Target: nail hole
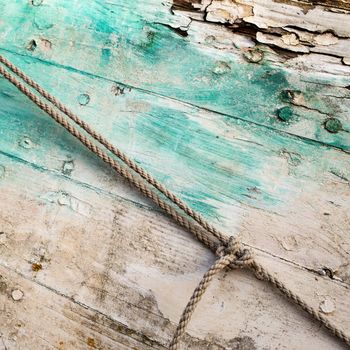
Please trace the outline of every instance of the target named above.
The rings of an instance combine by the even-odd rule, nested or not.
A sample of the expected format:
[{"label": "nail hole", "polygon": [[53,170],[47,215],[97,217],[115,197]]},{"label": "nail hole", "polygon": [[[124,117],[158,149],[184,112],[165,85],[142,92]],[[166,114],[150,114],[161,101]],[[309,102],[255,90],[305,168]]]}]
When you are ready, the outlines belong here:
[{"label": "nail hole", "polygon": [[37,48],[37,44],[35,40],[33,40],[35,39],[31,40],[27,46],[27,50],[32,51],[33,51]]},{"label": "nail hole", "polygon": [[334,275],[333,271],[330,268],[324,267],[322,268],[318,271],[318,274],[322,276],[326,276],[330,278],[330,279],[334,279]]},{"label": "nail hole", "polygon": [[31,0],[31,4],[34,6],[40,6],[43,2],[43,0]]},{"label": "nail hole", "polygon": [[342,125],[341,121],[335,118],[329,118],[324,122],[324,126],[327,131],[331,133],[337,133],[342,130]]},{"label": "nail hole", "polygon": [[90,101],[90,96],[87,94],[82,94],[78,96],[78,103],[83,106],[87,105]]},{"label": "nail hole", "polygon": [[20,146],[26,149],[31,149],[34,145],[32,141],[29,138],[25,137],[27,138],[23,138],[19,143]]}]

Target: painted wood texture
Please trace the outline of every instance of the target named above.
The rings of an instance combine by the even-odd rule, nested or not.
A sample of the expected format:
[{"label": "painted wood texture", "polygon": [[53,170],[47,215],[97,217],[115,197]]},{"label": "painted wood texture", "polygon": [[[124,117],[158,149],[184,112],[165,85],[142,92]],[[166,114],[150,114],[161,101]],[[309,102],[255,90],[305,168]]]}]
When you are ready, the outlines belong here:
[{"label": "painted wood texture", "polygon": [[[350,69],[348,65],[349,13],[333,12],[317,6],[309,9],[268,1],[213,2],[184,1],[175,3],[145,0],[130,4],[120,1],[92,1],[89,5],[76,1],[14,1],[10,3],[0,0],[0,51],[69,106],[214,224],[229,234],[239,235],[253,248],[259,259],[291,288],[316,307],[334,307],[328,317],[345,330],[349,329],[350,239],[349,231]],[[169,340],[188,297],[202,274],[213,260],[212,255],[169,221],[150,203],[133,190],[4,80],[0,78],[0,184],[2,197],[0,216],[0,299],[3,348],[114,349],[163,349]],[[268,286],[243,272],[229,272],[215,281],[191,323],[184,347],[194,349],[340,349],[345,348]],[[25,294],[15,301],[17,289]]]}]

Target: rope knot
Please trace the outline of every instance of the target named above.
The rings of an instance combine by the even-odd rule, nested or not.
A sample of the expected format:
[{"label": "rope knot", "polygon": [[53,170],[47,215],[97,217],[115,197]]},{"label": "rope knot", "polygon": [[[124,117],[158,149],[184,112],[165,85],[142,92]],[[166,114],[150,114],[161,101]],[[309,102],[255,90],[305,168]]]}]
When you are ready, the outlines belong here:
[{"label": "rope knot", "polygon": [[253,258],[251,250],[243,247],[240,241],[231,236],[227,243],[220,244],[216,252],[219,257],[223,257],[227,255],[232,257],[232,262],[228,266],[233,269],[242,268],[251,264],[253,260]]}]

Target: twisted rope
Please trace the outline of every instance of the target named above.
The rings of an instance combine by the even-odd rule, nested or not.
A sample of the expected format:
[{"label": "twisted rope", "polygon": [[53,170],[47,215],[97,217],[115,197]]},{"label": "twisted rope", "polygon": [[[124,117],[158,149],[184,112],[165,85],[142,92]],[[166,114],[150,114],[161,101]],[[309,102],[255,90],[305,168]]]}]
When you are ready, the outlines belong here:
[{"label": "twisted rope", "polygon": [[[227,266],[232,269],[245,267],[250,269],[261,279],[268,281],[292,301],[320,322],[336,336],[350,346],[350,338],[339,328],[334,325],[316,309],[310,306],[275,277],[260,264],[255,259],[250,251],[232,237],[228,238],[208,222],[198,213],[192,209],[184,202],[155,179],[120,150],[109,142],[75,114],[7,59],[0,55],[0,62],[8,68],[43,97],[52,104],[109,151],[123,162],[124,166],[120,164],[94,143],[76,127],[70,123],[63,116],[34,93],[11,73],[0,65],[0,73],[20,91],[91,151],[116,171],[130,183],[162,209],[179,224],[193,234],[196,238],[219,256],[217,260],[203,277],[193,294],[182,315],[178,326],[170,346],[170,350],[176,350],[194,311],[214,276]],[[169,199],[178,209],[189,216],[191,220],[170,205],[155,192],[152,187]],[[140,177],[135,177],[132,171]]]},{"label": "twisted rope", "polygon": [[[64,127],[67,131],[77,139],[90,150],[115,170],[142,193],[149,198],[169,215],[178,223],[192,233],[201,242],[214,251],[217,246],[202,229],[172,208],[168,203],[163,200],[140,180],[136,179],[128,169],[123,167],[99,147],[93,143],[75,127],[70,123],[55,110],[43,101],[10,73],[0,66],[0,73],[41,109],[55,120],[59,124]],[[3,59],[0,54],[1,62]]]},{"label": "twisted rope", "polygon": [[118,148],[113,145],[100,134],[93,129],[90,125],[81,119],[63,104],[59,100],[44,89],[37,83],[29,77],[16,66],[4,57],[0,55],[0,61],[30,86],[36,90],[41,95],[77,124],[96,140],[104,146],[111,152],[126,164],[126,165],[137,173],[151,185],[166,196],[172,202],[200,225],[205,230],[211,233],[215,237],[221,241],[226,241],[226,237],[212,225],[205,220],[200,214],[191,208],[177,196],[160,183]]},{"label": "twisted rope", "polygon": [[237,268],[248,266],[253,263],[252,256],[249,250],[246,249],[242,250],[240,243],[231,236],[227,245],[228,246],[220,246],[217,251],[219,258],[204,275],[200,282],[194,291],[186,307],[183,312],[174,335],[169,347],[169,350],[177,350],[179,347],[179,343],[185,332],[187,326],[197,306],[208,287],[211,281],[215,275],[226,267]]}]

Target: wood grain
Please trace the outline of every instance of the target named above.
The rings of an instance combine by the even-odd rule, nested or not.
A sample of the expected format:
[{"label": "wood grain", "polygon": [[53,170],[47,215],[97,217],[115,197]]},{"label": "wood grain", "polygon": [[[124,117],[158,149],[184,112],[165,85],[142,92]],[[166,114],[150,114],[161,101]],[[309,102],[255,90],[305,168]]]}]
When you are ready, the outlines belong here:
[{"label": "wood grain", "polygon": [[[349,330],[350,238],[350,161],[350,118],[349,13],[319,6],[303,7],[268,0],[214,1],[192,1],[190,5],[154,0],[133,2],[93,0],[88,7],[77,1],[0,1],[0,51],[31,76],[215,225],[229,235],[241,235],[262,263],[313,306],[325,310],[334,323],[345,330]],[[181,312],[199,279],[213,261],[214,257],[143,198],[0,77],[0,310],[0,349],[166,349]],[[342,345],[267,285],[243,270],[224,273],[214,282],[191,322],[183,347],[190,349],[270,350],[275,349],[344,349]]]},{"label": "wood grain", "polygon": [[[93,339],[98,349],[148,348],[163,349],[170,339],[183,307],[200,277],[213,260],[210,253],[159,213],[114,195],[103,196],[99,190],[74,183],[62,175],[36,169],[1,155],[1,164],[6,164],[7,174],[12,174],[13,178],[7,176],[2,179],[1,225],[1,306],[5,312],[1,313],[2,335],[8,348],[43,348],[84,349],[89,339]],[[306,346],[311,349],[341,349],[345,348],[306,315],[289,303],[272,288],[244,271],[233,271],[224,274],[214,281],[191,322],[185,342],[185,348],[201,349],[205,346],[214,349],[231,349],[248,344],[251,349],[301,349]],[[348,326],[348,288],[337,281],[311,274],[303,268],[288,264],[266,254],[256,252],[261,262],[277,273],[290,288],[302,294],[307,301],[316,307],[326,299],[336,305],[336,311],[328,317],[346,330]],[[14,301],[11,293],[19,289],[24,295],[20,301]],[[61,195],[55,200],[47,194],[59,190]],[[29,176],[32,180],[30,188],[25,185]],[[33,269],[33,263],[42,267]]]}]

